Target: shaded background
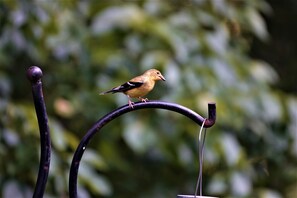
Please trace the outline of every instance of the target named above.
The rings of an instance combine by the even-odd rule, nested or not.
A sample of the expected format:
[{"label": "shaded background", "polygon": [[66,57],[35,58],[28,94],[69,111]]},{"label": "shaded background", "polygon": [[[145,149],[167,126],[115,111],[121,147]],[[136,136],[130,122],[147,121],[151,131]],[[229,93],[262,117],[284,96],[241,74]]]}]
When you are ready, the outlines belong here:
[{"label": "shaded background", "polygon": [[[49,117],[53,150],[49,179],[45,197],[68,197],[68,176],[71,159],[80,139],[96,120],[110,111],[127,103],[127,98],[122,94],[101,96],[97,93],[118,85],[150,68],[159,68],[167,79],[166,83],[160,82],[147,97],[182,104],[207,117],[207,102],[217,102],[217,124],[208,131],[205,154],[203,191],[205,195],[227,197],[294,198],[297,193],[297,149],[296,46],[296,14],[297,4],[293,0],[280,3],[276,0],[222,1],[217,0],[165,1],[152,0],[140,1],[63,1],[0,1],[0,193],[2,197],[31,197],[36,179],[39,159],[39,132],[32,100],[30,84],[24,74],[30,65],[40,65],[44,74],[43,80],[44,92]],[[93,139],[83,158],[79,173],[79,197],[174,197],[178,194],[193,194],[198,173],[197,142],[198,127],[186,118],[166,111],[149,109],[135,112],[117,119],[103,129],[102,133]]]}]

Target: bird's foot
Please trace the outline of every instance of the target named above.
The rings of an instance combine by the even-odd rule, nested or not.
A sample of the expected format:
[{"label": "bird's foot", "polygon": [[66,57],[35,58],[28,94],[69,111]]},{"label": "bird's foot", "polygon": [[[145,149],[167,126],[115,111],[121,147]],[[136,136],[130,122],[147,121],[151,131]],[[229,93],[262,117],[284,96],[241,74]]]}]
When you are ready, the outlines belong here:
[{"label": "bird's foot", "polygon": [[147,102],[148,100],[148,98],[143,98],[139,97],[139,101],[140,100],[143,102]]},{"label": "bird's foot", "polygon": [[135,103],[130,100],[128,100],[129,107],[133,109],[134,108],[133,105]]}]

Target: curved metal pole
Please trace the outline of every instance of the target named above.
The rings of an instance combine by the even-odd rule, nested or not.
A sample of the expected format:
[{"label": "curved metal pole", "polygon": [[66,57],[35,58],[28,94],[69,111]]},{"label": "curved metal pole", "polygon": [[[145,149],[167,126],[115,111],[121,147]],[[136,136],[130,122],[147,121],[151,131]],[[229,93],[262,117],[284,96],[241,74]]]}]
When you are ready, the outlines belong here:
[{"label": "curved metal pole", "polygon": [[[159,108],[168,110],[176,112],[181,114],[191,119],[195,122],[201,126],[205,118],[204,118],[195,112],[183,106],[177,104],[159,101],[149,101],[147,102],[138,102],[133,105],[133,109],[126,105],[119,108],[109,113],[96,122],[90,130],[86,134],[81,141],[74,155],[70,169],[69,182],[69,194],[70,198],[77,198],[77,180],[79,167],[82,156],[90,140],[96,133],[100,131],[100,129],[114,119],[126,113],[137,110],[147,108]],[[204,127],[209,128],[215,124],[216,116],[216,103],[208,103],[208,112],[209,118],[205,122]]]},{"label": "curved metal pole", "polygon": [[38,198],[43,197],[45,190],[46,185],[49,171],[50,164],[51,148],[50,133],[48,125],[48,121],[45,104],[43,96],[42,87],[41,76],[42,78],[42,72],[40,68],[36,66],[31,66],[27,71],[27,76],[30,81],[32,85],[32,91],[35,108],[39,126],[40,134],[40,148],[41,146],[40,162],[38,175],[33,196],[33,198]]}]

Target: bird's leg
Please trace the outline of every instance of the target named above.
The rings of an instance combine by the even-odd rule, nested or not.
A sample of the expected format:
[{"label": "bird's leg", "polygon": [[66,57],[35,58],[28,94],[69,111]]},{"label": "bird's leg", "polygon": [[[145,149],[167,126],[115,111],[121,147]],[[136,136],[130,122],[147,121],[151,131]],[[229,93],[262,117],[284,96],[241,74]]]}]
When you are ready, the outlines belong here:
[{"label": "bird's leg", "polygon": [[134,102],[133,103],[128,95],[128,100],[129,108],[130,106],[133,110],[133,106]]},{"label": "bird's leg", "polygon": [[128,102],[129,106],[133,109],[134,107],[133,106],[134,102],[132,102],[129,98]]},{"label": "bird's leg", "polygon": [[145,98],[139,97],[139,101],[140,100],[143,102],[147,102],[148,100],[148,98]]}]

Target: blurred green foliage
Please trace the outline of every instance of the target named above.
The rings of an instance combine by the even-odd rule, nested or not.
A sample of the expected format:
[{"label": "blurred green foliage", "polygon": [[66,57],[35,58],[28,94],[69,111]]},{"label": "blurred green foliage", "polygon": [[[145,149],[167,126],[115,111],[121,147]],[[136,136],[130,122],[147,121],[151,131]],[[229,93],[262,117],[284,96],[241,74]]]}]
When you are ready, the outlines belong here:
[{"label": "blurred green foliage", "polygon": [[[207,102],[217,102],[217,124],[207,132],[204,171],[204,194],[222,197],[254,197],[265,198],[294,197],[297,193],[297,139],[296,135],[297,99],[271,87],[279,79],[274,70],[265,62],[248,57],[252,39],[256,37],[264,41],[270,38],[261,14],[271,12],[269,5],[262,0],[237,1],[229,0],[192,0],[100,1],[7,1],[0,2],[0,180],[0,192],[2,197],[31,197],[37,176],[39,157],[39,133],[29,84],[24,74],[30,65],[40,65],[44,74],[43,80],[44,94],[49,115],[53,149],[49,180],[46,191],[46,197],[68,197],[68,176],[71,159],[80,139],[96,120],[113,109],[127,103],[127,98],[122,94],[101,96],[97,93],[118,85],[150,68],[159,68],[167,79],[166,83],[158,83],[148,98],[180,103],[207,117]],[[91,142],[83,157],[79,173],[79,197],[174,197],[178,194],[193,194],[198,173],[197,135],[199,128],[187,118],[162,110],[141,110],[117,119],[105,127]]]}]

